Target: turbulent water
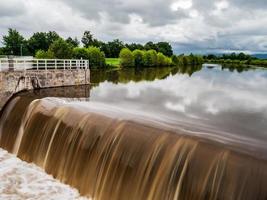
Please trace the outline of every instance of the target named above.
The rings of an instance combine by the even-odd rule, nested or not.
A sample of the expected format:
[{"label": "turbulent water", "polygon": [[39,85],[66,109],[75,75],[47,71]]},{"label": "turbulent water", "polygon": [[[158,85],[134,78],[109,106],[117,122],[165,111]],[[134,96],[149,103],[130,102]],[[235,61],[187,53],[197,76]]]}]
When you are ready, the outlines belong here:
[{"label": "turbulent water", "polygon": [[[124,103],[119,106],[94,101],[88,102],[72,101],[68,99],[50,98],[41,98],[33,95],[21,94],[14,97],[5,108],[0,121],[0,146],[27,162],[32,162],[43,168],[47,173],[64,182],[78,189],[81,194],[99,200],[137,199],[170,200],[217,199],[234,200],[267,199],[267,175],[266,140],[257,139],[265,137],[264,132],[255,132],[255,140],[250,139],[247,135],[235,134],[226,134],[225,130],[206,129],[191,123],[192,129],[187,129],[189,122],[185,121],[186,126],[182,127],[180,122],[174,125],[172,118],[166,120],[162,112],[157,115],[149,112],[149,106],[143,110],[133,106],[128,110]],[[91,99],[98,97],[92,89],[91,94]],[[216,118],[214,112],[212,117]]]},{"label": "turbulent water", "polygon": [[0,175],[1,179],[0,184],[0,200],[32,200],[36,199],[43,200],[89,200],[86,198],[80,197],[78,192],[72,188],[59,182],[48,175],[41,169],[32,164],[29,164],[20,160],[13,155],[8,153],[0,148]]}]

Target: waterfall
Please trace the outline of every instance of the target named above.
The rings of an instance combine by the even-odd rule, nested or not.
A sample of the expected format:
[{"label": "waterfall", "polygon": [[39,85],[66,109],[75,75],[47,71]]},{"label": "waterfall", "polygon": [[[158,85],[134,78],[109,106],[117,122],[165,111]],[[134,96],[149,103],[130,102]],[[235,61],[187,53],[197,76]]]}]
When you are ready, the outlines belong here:
[{"label": "waterfall", "polygon": [[0,146],[27,162],[32,162],[43,168],[48,174],[52,174],[57,179],[78,189],[81,194],[99,200],[137,200],[141,199],[162,200],[171,200],[175,199],[188,200],[224,199],[228,200],[263,199],[267,199],[267,163],[266,159],[251,155],[229,148],[225,145],[188,135],[180,134],[162,127],[117,117],[70,104],[65,104],[60,101],[48,99],[36,99],[26,96],[16,96],[5,108],[2,114],[0,124]]}]

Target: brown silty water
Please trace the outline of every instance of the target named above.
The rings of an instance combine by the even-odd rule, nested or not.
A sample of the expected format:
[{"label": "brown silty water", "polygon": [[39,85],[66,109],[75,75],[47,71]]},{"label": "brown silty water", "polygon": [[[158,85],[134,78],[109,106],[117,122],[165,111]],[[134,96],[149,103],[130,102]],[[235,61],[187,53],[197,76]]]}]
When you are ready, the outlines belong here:
[{"label": "brown silty water", "polygon": [[17,95],[5,109],[1,117],[0,128],[0,146],[5,149],[15,154],[20,158],[28,162],[32,162],[45,169],[47,173],[51,174],[56,178],[78,189],[84,195],[99,200],[127,200],[134,199],[168,200],[176,199],[187,200],[200,199],[224,199],[228,200],[235,199],[267,199],[267,163],[266,159],[245,153],[218,143],[184,134],[152,123],[143,123],[114,116],[96,112],[76,105],[68,104],[49,99],[38,99],[24,95]]}]

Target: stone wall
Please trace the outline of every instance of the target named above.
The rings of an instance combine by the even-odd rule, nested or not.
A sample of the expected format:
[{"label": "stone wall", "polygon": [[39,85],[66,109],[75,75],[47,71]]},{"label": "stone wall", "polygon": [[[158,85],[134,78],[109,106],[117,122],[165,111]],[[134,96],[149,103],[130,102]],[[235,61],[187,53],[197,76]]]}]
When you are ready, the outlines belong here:
[{"label": "stone wall", "polygon": [[89,84],[90,82],[90,70],[78,69],[71,69],[67,70],[59,69],[53,69],[49,70],[38,70],[16,71],[6,71],[0,72],[0,110],[7,100],[13,93],[26,89],[34,89],[32,84],[32,80],[37,81],[41,88],[57,87],[64,86],[75,86]]}]

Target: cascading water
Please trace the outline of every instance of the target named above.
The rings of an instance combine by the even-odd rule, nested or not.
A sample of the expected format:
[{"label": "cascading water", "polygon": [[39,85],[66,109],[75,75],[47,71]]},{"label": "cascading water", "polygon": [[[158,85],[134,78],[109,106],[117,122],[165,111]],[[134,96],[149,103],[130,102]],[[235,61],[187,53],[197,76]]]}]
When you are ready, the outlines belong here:
[{"label": "cascading water", "polygon": [[197,199],[201,200],[212,199],[242,200],[249,199],[267,199],[267,163],[266,159],[246,154],[220,144],[195,137],[174,132],[166,128],[157,126],[152,123],[142,123],[109,115],[75,104],[65,104],[55,99],[36,99],[25,96],[17,96],[11,101],[2,114],[0,125],[0,146],[5,149],[15,154],[20,158],[28,162],[32,162],[45,169],[47,173],[51,174],[58,179],[78,189],[80,193],[98,200],[126,200],[134,199],[168,200],[177,199],[186,200]]}]

